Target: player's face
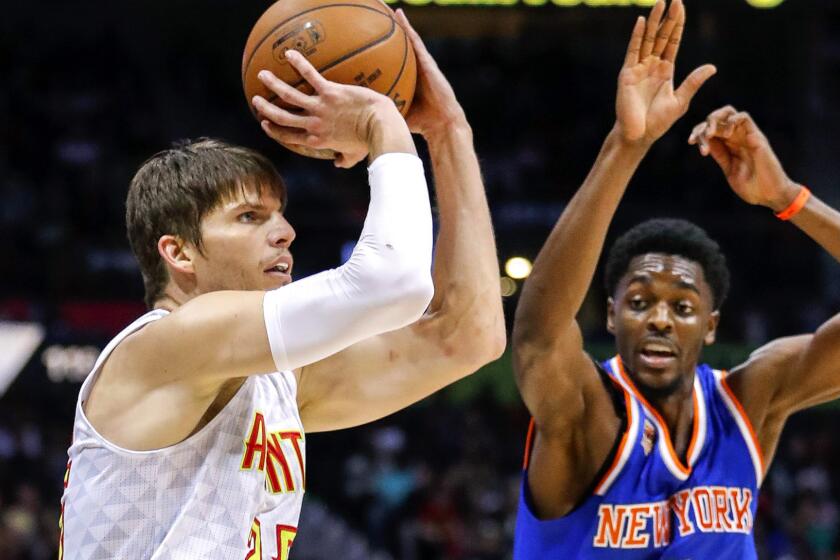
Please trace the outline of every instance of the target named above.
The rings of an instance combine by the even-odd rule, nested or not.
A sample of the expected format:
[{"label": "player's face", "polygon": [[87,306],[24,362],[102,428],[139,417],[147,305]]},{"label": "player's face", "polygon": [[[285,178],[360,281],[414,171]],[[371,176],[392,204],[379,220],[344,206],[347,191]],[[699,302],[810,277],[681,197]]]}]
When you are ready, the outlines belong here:
[{"label": "player's face", "polygon": [[225,201],[202,220],[203,255],[194,253],[193,263],[198,291],[202,293],[220,290],[268,290],[290,283],[293,263],[290,246],[295,237],[295,231],[283,215],[282,201],[276,198],[269,189],[264,189],[260,198],[253,190],[242,193],[230,200]]},{"label": "player's face", "polygon": [[608,330],[616,336],[618,351],[628,372],[640,388],[664,396],[681,389],[690,390],[693,370],[698,362],[703,345],[714,343],[715,331],[720,315],[713,308],[713,296],[700,265],[693,261],[674,255],[651,253],[632,259],[613,296],[609,301]]}]

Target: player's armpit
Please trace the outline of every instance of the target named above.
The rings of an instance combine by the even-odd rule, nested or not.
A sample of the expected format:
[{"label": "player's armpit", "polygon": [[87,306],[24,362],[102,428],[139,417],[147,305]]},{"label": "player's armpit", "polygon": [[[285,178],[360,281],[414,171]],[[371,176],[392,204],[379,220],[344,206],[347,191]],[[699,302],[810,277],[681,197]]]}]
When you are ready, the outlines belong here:
[{"label": "player's armpit", "polygon": [[811,335],[804,335],[782,339],[770,344],[779,344],[782,348],[779,352],[784,352],[786,358],[776,374],[778,381],[778,388],[771,404],[772,409],[780,414],[789,415],[800,410],[836,399],[840,396],[840,315],[836,315],[821,326]]},{"label": "player's armpit", "polygon": [[840,314],[823,324],[815,333],[781,338],[771,342],[753,352],[746,363],[734,369],[727,379],[757,428],[769,418],[784,420],[793,413],[840,397]]},{"label": "player's armpit", "polygon": [[726,378],[727,383],[742,406],[754,429],[764,455],[764,464],[769,464],[774,454],[782,428],[790,415],[800,410],[826,402],[840,397],[840,315],[821,326],[816,333],[779,338],[754,351],[745,363],[734,368]]}]

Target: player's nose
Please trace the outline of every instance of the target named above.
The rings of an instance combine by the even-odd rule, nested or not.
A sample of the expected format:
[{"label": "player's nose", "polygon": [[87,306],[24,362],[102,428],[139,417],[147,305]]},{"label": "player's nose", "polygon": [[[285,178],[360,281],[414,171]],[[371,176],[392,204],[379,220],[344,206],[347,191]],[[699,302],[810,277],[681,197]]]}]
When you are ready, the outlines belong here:
[{"label": "player's nose", "polygon": [[665,302],[660,302],[652,307],[649,315],[648,316],[647,326],[649,331],[664,332],[670,332],[673,327],[673,322],[670,310],[668,304]]},{"label": "player's nose", "polygon": [[280,247],[288,247],[292,243],[296,236],[295,230],[284,216],[278,213],[273,216],[268,238],[269,243],[273,246]]}]

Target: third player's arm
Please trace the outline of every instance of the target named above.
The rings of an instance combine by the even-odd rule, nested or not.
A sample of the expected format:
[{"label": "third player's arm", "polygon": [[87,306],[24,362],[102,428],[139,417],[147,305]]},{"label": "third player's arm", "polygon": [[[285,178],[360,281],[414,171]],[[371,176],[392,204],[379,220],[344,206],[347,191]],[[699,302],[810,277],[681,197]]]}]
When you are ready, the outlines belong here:
[{"label": "third player's arm", "polygon": [[500,355],[505,345],[505,332],[500,293],[498,262],[489,211],[470,129],[451,88],[416,34],[400,12],[399,18],[412,40],[418,58],[419,74],[418,94],[408,120],[413,130],[426,136],[432,161],[440,220],[433,272],[435,294],[428,310],[420,320],[407,327],[360,342],[335,355],[303,368],[300,373],[299,400],[303,422],[307,431],[332,430],[365,423],[395,412],[474,371]]}]

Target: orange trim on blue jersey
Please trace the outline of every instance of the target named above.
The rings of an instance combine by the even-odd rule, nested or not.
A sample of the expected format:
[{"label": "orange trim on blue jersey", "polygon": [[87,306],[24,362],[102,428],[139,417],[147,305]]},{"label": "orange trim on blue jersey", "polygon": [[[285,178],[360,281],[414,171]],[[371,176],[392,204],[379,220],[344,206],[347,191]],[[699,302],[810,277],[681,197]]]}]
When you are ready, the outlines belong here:
[{"label": "orange trim on blue jersey", "polygon": [[523,461],[523,465],[522,470],[527,470],[529,463],[530,455],[532,447],[534,433],[535,431],[535,422],[533,418],[531,418],[526,438],[524,456]]},{"label": "orange trim on blue jersey", "polygon": [[[616,380],[609,376],[610,380],[620,388],[624,394],[627,418],[627,425],[618,447],[614,455],[612,464],[611,465],[595,487],[594,491],[595,495],[602,491],[602,487],[610,478],[615,470],[620,470],[626,462],[621,460],[625,447],[628,443],[628,434],[630,433],[634,419],[633,412],[633,403],[631,395]],[[631,446],[633,442],[629,442]]]},{"label": "orange trim on blue jersey", "polygon": [[755,431],[753,425],[742,406],[739,400],[734,393],[726,380],[728,372],[722,369],[720,379],[721,385],[731,399],[747,428],[751,439],[756,451],[762,477],[765,472],[765,467],[762,449],[760,445]]},{"label": "orange trim on blue jersey", "polygon": [[[653,407],[649,403],[637,388],[625,371],[621,357],[616,355],[616,361],[619,367],[619,374],[633,393],[636,398],[643,404],[654,417],[665,435],[666,445],[672,460],[681,473],[687,476],[691,473],[691,466],[686,467],[677,455],[674,449],[671,436],[667,425],[657,410]],[[694,397],[693,401],[694,411],[694,427],[691,439],[686,456],[689,457],[697,438],[699,426],[697,418],[699,413],[696,397],[696,392],[692,386]]]},{"label": "orange trim on blue jersey", "polygon": [[689,468],[691,468],[690,460],[693,451],[698,441],[699,425],[699,411],[700,407],[697,396],[697,391],[693,388],[693,403],[694,411],[692,435],[689,446],[686,452],[686,460],[689,464]]}]

